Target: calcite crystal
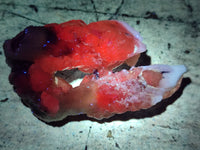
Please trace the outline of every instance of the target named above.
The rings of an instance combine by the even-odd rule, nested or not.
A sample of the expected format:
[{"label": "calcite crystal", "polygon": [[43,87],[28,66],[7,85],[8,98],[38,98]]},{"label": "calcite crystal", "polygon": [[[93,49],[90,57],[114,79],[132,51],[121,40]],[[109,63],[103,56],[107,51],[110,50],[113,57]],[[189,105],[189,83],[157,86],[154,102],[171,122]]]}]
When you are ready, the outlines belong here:
[{"label": "calcite crystal", "polygon": [[[13,39],[5,41],[4,46],[4,50],[7,62],[12,69],[9,78],[11,84],[13,84],[15,90],[25,104],[32,109],[35,116],[46,122],[59,121],[70,115],[86,114],[90,117],[98,119],[107,118],[116,114],[120,114],[129,111],[134,111],[149,108],[159,102],[163,99],[169,97],[179,88],[183,73],[187,71],[184,65],[176,65],[172,66],[166,65],[152,65],[148,66],[134,67],[141,53],[146,51],[146,46],[142,43],[142,39],[137,31],[136,31],[127,24],[123,22],[114,20],[106,20],[87,24],[80,20],[72,20],[67,22],[59,24],[54,23],[39,27],[29,26],[17,35]],[[70,82],[61,77],[56,75],[56,73],[65,70],[69,71],[76,69],[83,73],[83,79],[78,79],[79,83],[75,86],[71,85]],[[128,70],[123,69],[117,73],[112,70],[124,62],[132,68]]]}]

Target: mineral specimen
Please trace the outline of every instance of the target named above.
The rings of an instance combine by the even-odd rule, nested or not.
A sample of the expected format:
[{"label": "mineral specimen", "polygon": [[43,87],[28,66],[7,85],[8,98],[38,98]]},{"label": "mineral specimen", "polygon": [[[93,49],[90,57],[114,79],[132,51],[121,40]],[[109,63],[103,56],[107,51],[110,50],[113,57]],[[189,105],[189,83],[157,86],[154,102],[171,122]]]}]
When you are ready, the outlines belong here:
[{"label": "mineral specimen", "polygon": [[[33,113],[41,120],[48,122],[61,120],[70,115],[86,114],[90,117],[98,119],[107,118],[117,114],[123,113],[127,111],[134,111],[151,107],[165,98],[169,97],[179,88],[183,74],[187,69],[182,65],[169,66],[167,65],[155,65],[139,67],[133,67],[136,63],[141,53],[146,51],[146,46],[142,43],[142,39],[137,31],[136,31],[127,24],[123,22],[114,20],[106,20],[87,24],[80,20],[73,20],[59,24],[54,23],[39,27],[29,26],[12,39],[4,42],[4,50],[7,62],[12,69],[9,78],[11,84],[13,84],[15,90],[25,104],[32,109]],[[66,80],[56,75],[57,72],[65,70],[73,70],[77,69],[85,74],[84,78],[80,80],[80,85],[73,86]],[[125,63],[132,68],[129,70],[122,70],[118,72],[113,72],[113,68]]]}]

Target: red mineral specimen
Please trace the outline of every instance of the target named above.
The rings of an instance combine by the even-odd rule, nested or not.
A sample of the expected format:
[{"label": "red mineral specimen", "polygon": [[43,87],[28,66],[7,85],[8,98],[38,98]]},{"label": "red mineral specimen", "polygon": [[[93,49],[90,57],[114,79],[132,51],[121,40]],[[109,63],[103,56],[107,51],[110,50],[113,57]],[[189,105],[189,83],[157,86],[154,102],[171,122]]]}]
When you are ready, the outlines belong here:
[{"label": "red mineral specimen", "polygon": [[[86,114],[97,119],[107,118],[117,114],[123,113],[127,111],[134,111],[151,107],[165,98],[169,97],[179,88],[182,76],[186,69],[183,65],[174,66],[162,65],[156,65],[140,67],[133,67],[136,63],[142,52],[147,51],[138,32],[125,23],[120,21],[112,20],[107,20],[90,23],[88,25],[81,20],[72,20],[67,22],[59,24],[48,24],[43,27],[28,27],[11,40],[7,40],[4,44],[4,49],[7,62],[12,69],[10,81],[14,86],[24,102],[30,107],[38,118],[44,121],[48,122],[61,120],[70,115]],[[86,74],[79,86],[73,87],[65,80],[55,75],[57,71],[70,70],[76,68]],[[112,69],[124,63],[132,67],[129,71],[124,69],[119,72],[112,73]],[[23,82],[23,86],[19,85],[18,79]]]}]

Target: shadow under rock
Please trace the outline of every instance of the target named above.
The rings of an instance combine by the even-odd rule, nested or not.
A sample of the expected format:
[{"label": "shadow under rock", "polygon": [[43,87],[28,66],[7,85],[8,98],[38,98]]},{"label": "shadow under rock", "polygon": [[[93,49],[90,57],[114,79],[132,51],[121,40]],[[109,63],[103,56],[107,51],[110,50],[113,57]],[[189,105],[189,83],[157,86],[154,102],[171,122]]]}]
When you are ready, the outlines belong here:
[{"label": "shadow under rock", "polygon": [[[137,67],[140,66],[147,66],[151,64],[151,57],[146,54],[146,52],[143,53],[142,52],[135,66]],[[123,69],[129,70],[131,67],[132,66],[129,66],[125,63],[123,63],[123,64],[117,67],[112,70],[114,72],[118,72],[122,70]]]},{"label": "shadow under rock", "polygon": [[146,51],[142,53],[141,54],[135,66],[137,67],[140,66],[147,66],[151,64],[151,57],[147,55],[147,51],[149,50]]},{"label": "shadow under rock", "polygon": [[46,123],[47,124],[56,127],[60,127],[68,123],[68,122],[79,121],[87,120],[94,121],[100,123],[110,122],[115,121],[127,121],[131,119],[141,119],[158,115],[162,113],[166,110],[167,106],[173,103],[182,95],[183,91],[186,87],[188,85],[191,83],[191,79],[189,78],[183,78],[180,88],[169,98],[163,100],[157,104],[148,109],[143,109],[138,111],[132,112],[130,112],[130,111],[123,114],[117,114],[107,119],[98,120],[93,118],[90,118],[85,115],[71,116],[66,117],[64,120],[56,122]]}]

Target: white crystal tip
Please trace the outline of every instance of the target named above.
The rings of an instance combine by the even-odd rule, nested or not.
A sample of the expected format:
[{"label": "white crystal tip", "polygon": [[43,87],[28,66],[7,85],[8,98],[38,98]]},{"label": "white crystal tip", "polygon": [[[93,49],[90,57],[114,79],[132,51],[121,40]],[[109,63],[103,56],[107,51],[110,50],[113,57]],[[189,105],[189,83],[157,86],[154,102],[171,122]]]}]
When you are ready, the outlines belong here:
[{"label": "white crystal tip", "polygon": [[162,69],[161,71],[163,75],[163,79],[160,82],[160,87],[165,88],[171,88],[175,87],[178,81],[181,77],[187,70],[185,66],[183,65],[175,65],[173,66],[163,67],[163,71]]}]

